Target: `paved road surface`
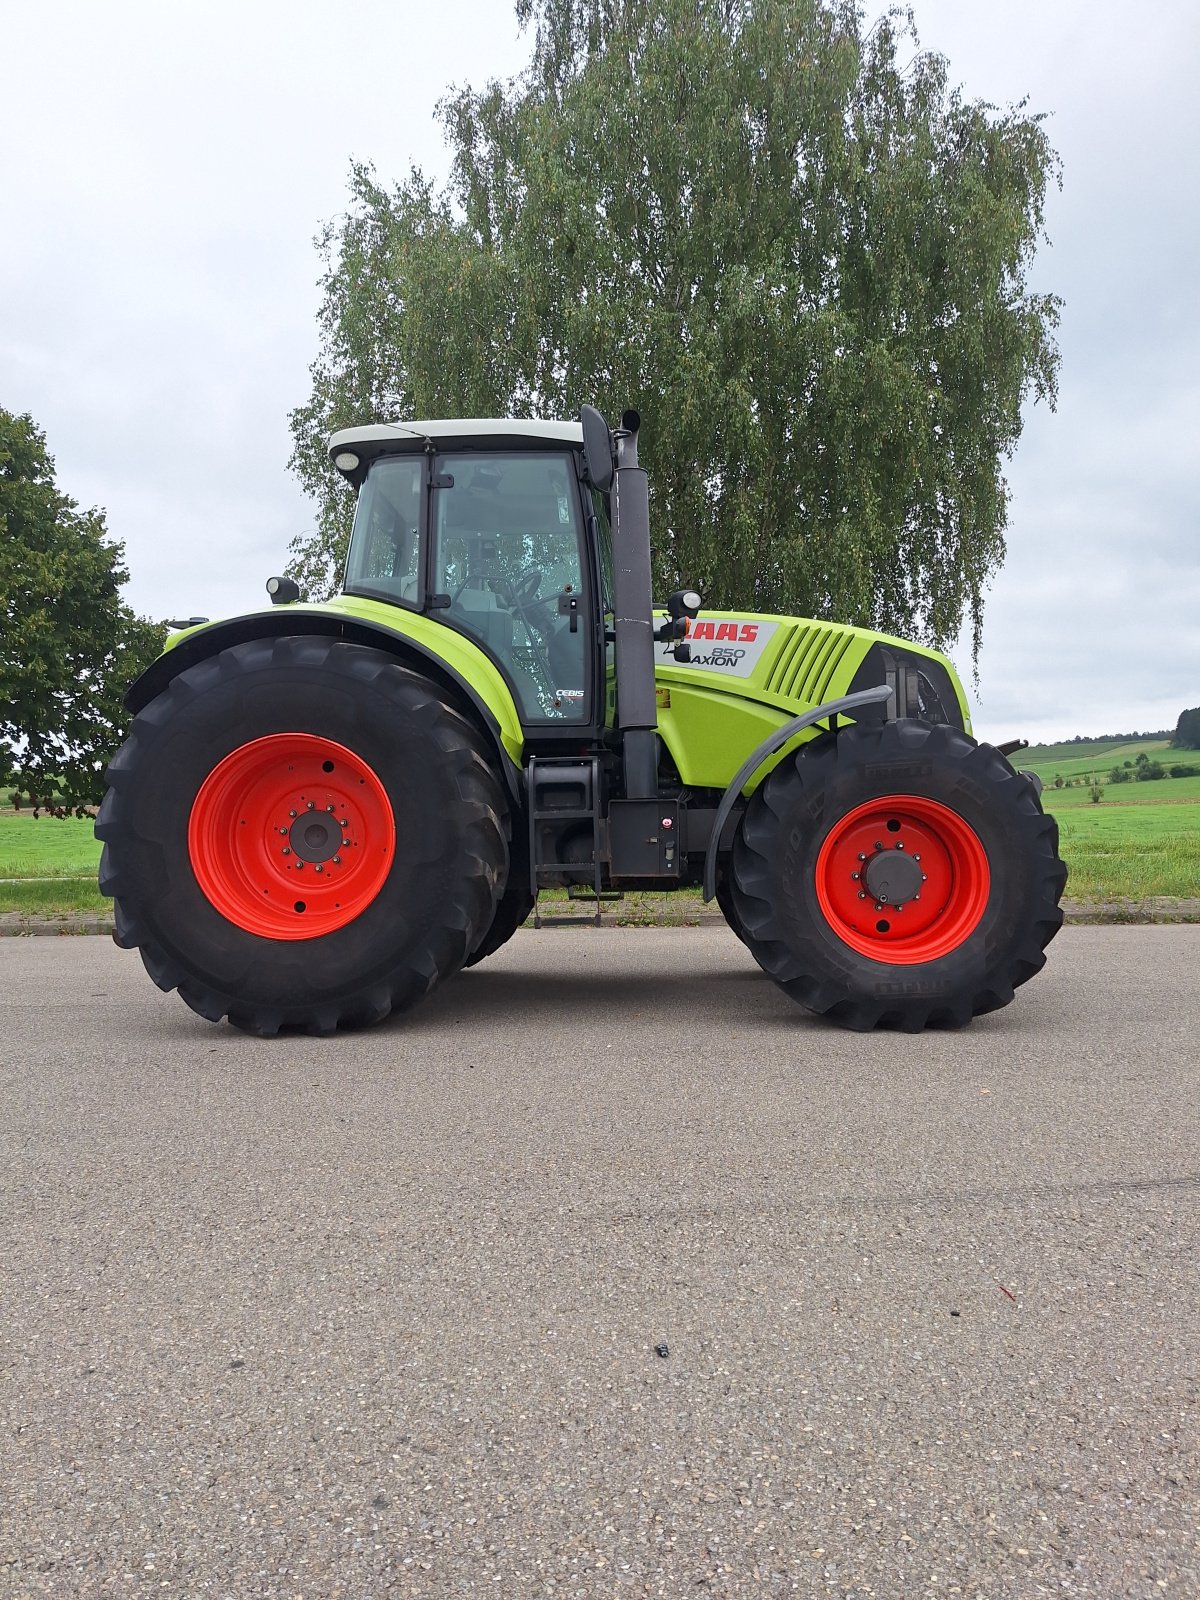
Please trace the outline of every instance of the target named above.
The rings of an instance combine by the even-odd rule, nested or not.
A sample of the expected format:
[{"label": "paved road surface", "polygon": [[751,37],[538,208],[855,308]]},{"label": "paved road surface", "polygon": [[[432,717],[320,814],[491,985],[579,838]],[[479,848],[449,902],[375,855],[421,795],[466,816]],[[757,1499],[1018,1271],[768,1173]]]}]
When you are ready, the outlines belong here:
[{"label": "paved road surface", "polygon": [[406,1020],[356,1038],[259,1042],[204,1023],[150,986],[136,960],[101,940],[1,940],[0,1189],[0,1594],[18,1596],[664,1596],[1198,1596],[1199,1592],[1200,927],[1068,929],[1016,1004],[957,1035],[860,1037],[821,1026],[776,992],[723,929],[528,933]]}]

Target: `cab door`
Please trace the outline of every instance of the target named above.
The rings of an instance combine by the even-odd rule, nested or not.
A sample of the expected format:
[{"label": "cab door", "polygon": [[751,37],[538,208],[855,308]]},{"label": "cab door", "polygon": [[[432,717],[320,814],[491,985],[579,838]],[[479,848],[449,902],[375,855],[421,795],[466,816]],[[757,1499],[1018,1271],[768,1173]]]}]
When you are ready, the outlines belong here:
[{"label": "cab door", "polygon": [[575,456],[564,452],[460,452],[438,456],[433,493],[429,608],[441,619],[475,637],[504,671],[530,733],[592,722],[594,629]]}]

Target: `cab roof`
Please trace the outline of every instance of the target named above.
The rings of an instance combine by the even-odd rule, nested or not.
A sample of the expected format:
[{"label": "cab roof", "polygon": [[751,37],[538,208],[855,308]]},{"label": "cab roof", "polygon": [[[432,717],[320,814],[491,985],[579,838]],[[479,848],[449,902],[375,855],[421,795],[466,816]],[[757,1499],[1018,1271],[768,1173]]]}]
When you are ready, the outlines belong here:
[{"label": "cab roof", "polygon": [[[429,442],[440,448],[535,448],[550,445],[582,447],[582,425],[577,421],[544,421],[524,419],[471,418],[405,421],[385,424],[379,423],[339,430],[330,437],[328,448],[331,459],[346,453],[358,455],[362,464],[378,456],[422,451]],[[338,469],[353,481],[360,475],[361,467]]]}]

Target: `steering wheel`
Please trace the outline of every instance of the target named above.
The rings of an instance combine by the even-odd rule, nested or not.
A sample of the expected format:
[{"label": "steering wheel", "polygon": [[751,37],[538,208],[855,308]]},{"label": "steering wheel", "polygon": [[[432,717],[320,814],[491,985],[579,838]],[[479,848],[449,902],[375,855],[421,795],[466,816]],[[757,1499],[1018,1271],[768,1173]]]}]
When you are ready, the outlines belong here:
[{"label": "steering wheel", "polygon": [[540,570],[532,567],[525,570],[509,587],[512,604],[523,609],[538,597],[543,575]]}]

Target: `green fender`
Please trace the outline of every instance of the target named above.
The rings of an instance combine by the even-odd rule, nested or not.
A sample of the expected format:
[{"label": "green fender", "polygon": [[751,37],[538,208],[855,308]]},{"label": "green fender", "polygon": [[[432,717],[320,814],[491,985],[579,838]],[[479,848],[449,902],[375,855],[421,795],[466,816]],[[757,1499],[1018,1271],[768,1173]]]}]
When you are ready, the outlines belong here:
[{"label": "green fender", "polygon": [[195,626],[170,635],[164,652],[129,686],[124,703],[135,713],[157,696],[174,677],[196,663],[227,648],[259,638],[299,635],[331,636],[380,649],[457,692],[474,708],[481,726],[495,744],[510,793],[519,798],[519,779],[524,743],[519,714],[509,686],[495,662],[468,637],[421,614],[361,597],[339,596],[326,603],[281,605],[217,622]]}]

